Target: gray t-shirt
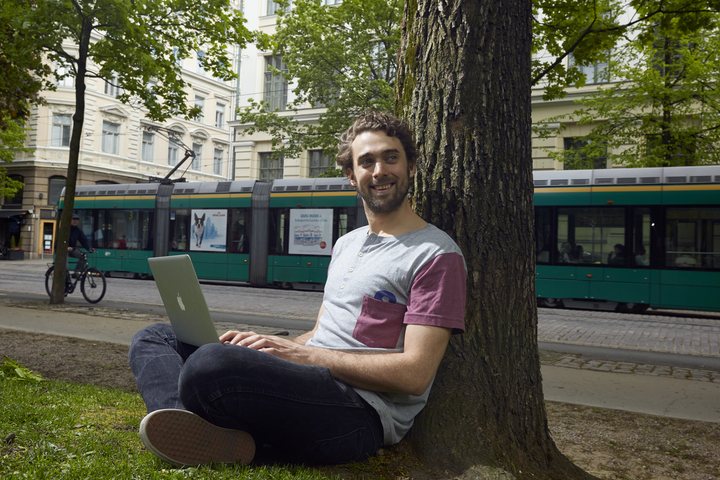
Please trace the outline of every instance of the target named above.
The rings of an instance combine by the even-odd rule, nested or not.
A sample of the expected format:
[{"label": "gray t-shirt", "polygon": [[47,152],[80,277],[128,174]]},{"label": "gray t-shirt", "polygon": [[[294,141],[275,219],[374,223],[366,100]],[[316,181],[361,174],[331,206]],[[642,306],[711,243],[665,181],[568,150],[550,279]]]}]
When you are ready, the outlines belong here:
[{"label": "gray t-shirt", "polygon": [[[366,225],[340,238],[334,247],[323,300],[325,309],[316,332],[306,345],[320,348],[365,351],[403,351],[406,324],[427,325],[450,328],[456,333],[464,332],[466,269],[461,251],[451,238],[431,224],[424,228],[395,237],[383,237],[369,232]],[[398,443],[412,426],[414,417],[420,412],[426,403],[432,383],[421,396],[371,391],[355,388],[359,395],[378,411],[384,430],[384,444],[389,445]]]}]

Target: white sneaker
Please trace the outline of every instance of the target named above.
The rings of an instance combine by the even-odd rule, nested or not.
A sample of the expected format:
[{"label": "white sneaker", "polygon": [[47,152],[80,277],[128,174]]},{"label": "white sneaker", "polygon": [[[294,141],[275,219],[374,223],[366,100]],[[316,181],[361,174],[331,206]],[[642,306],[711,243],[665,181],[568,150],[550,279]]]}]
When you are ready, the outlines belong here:
[{"label": "white sneaker", "polygon": [[213,463],[234,463],[249,464],[255,455],[255,443],[251,436],[244,431],[221,428],[210,423],[189,411],[176,409],[161,409],[148,414],[141,422],[139,432],[141,440],[149,451],[161,459],[175,466],[195,466]]}]

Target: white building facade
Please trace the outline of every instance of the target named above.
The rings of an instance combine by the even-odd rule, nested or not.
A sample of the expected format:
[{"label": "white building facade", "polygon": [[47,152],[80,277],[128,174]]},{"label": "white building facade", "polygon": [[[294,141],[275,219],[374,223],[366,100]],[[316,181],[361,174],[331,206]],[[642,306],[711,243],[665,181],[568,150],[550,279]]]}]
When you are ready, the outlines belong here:
[{"label": "white building facade", "polygon": [[[174,117],[161,124],[146,118],[146,111],[139,105],[124,105],[117,98],[122,89],[117,83],[95,78],[86,78],[86,107],[76,185],[147,183],[151,177],[165,177],[185,155],[185,149],[178,143],[147,127],[161,127],[172,130],[176,138],[195,153],[195,159],[182,165],[172,177],[184,177],[189,181],[221,181],[233,178],[230,145],[230,127],[228,123],[235,100],[236,82],[227,82],[216,79],[202,69],[195,57],[182,61],[182,74],[189,86],[187,92],[187,103],[201,107],[203,116],[194,120]],[[16,246],[21,238],[26,260],[52,254],[55,238],[55,206],[67,179],[72,118],[75,111],[75,85],[72,76],[58,81],[57,91],[43,92],[47,104],[34,107],[27,126],[29,130],[26,142],[29,153],[19,153],[13,163],[5,165],[9,176],[24,183],[25,187],[12,198],[0,199],[0,245],[9,248],[12,235]],[[236,49],[229,47],[235,56]]]}]

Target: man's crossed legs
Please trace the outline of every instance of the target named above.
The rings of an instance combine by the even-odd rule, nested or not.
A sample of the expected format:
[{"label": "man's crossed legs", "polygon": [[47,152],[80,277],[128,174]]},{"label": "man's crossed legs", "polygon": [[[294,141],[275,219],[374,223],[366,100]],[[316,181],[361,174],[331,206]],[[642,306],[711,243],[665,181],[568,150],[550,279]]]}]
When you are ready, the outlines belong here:
[{"label": "man's crossed legs", "polygon": [[[226,344],[209,344],[199,348],[180,342],[169,324],[156,324],[136,333],[130,348],[130,364],[149,413],[141,425],[141,437],[150,451],[164,460],[177,465],[194,465],[213,462],[251,461],[254,450],[250,437],[259,445],[270,445],[294,460],[318,463],[341,463],[363,459],[375,453],[382,444],[383,431],[377,412],[358,395],[353,388],[332,376],[327,368],[307,365],[298,365],[250,348]],[[198,441],[204,445],[203,449],[197,449]],[[179,453],[193,451],[190,456]]]}]

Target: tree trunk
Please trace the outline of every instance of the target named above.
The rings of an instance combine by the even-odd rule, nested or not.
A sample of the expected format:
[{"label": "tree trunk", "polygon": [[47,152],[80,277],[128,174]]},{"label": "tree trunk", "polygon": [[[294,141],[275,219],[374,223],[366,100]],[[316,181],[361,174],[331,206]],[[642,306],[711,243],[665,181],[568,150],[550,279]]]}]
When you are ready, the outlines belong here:
[{"label": "tree trunk", "polygon": [[464,252],[468,273],[465,335],[453,336],[439,371],[427,406],[408,437],[422,459],[430,459],[456,474],[464,471],[468,477],[495,478],[504,475],[495,466],[521,478],[592,478],[561,455],[549,434],[543,396],[537,341],[537,316],[534,280],[534,224],[531,143],[531,4],[530,0],[497,1],[455,0],[406,0],[399,60],[396,112],[408,120],[417,136],[419,158],[413,193],[416,210],[423,218],[449,233]]},{"label": "tree trunk", "polygon": [[85,78],[87,71],[87,62],[92,24],[88,21],[83,21],[76,67],[75,88],[76,108],[73,117],[73,125],[69,149],[69,158],[63,208],[57,238],[56,254],[54,264],[54,276],[50,300],[50,304],[59,304],[64,302],[65,276],[68,251],[68,245],[71,222],[74,206],[74,200],[84,120],[85,106]]}]

